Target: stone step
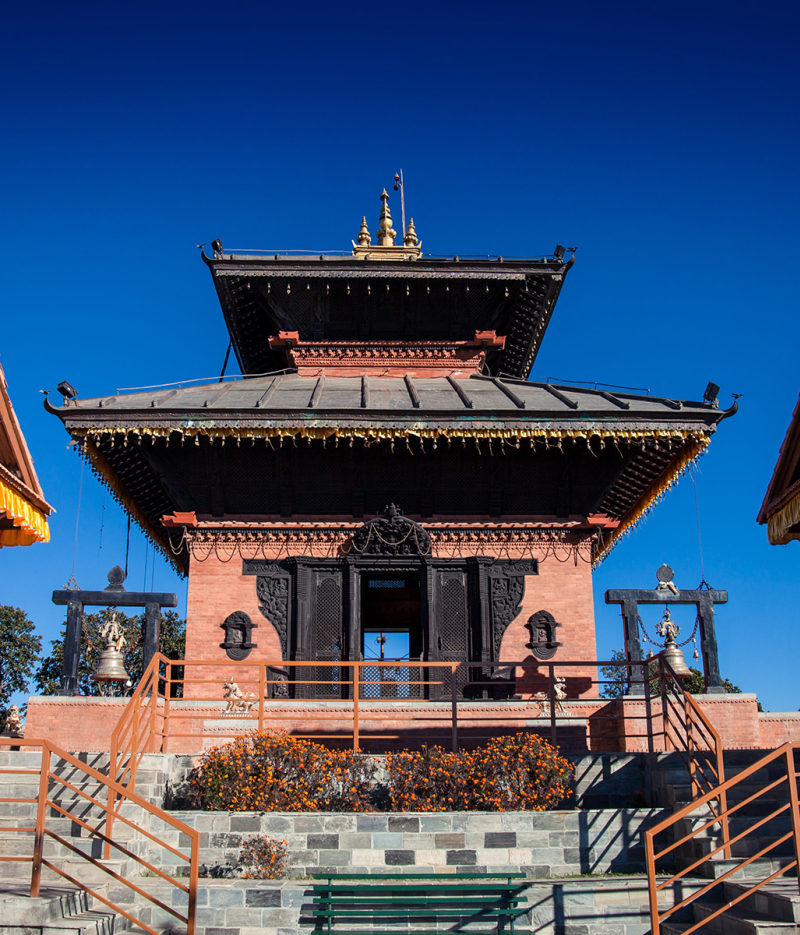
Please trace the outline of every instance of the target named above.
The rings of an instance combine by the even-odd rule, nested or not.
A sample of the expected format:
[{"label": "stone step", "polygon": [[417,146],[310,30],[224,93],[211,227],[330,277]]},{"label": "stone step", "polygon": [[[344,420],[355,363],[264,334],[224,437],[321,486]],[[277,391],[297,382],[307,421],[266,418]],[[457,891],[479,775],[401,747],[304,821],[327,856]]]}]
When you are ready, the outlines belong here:
[{"label": "stone step", "polygon": [[[791,855],[759,858],[732,874],[725,882],[754,881],[763,880],[789,863],[795,858]],[[742,858],[734,858],[712,857],[697,870],[703,871],[703,875],[714,878],[718,878],[731,869],[738,867],[742,864]],[[790,870],[783,877],[796,879],[796,870]]]},{"label": "stone step", "polygon": [[21,885],[13,880],[0,879],[0,935],[115,935],[124,929],[126,920],[107,909],[82,890],[55,886],[42,886],[39,897],[29,898],[29,884]]},{"label": "stone step", "polygon": [[[789,877],[785,875],[774,880],[749,895],[738,904],[744,909],[752,909],[776,919],[789,922],[800,923],[800,894],[797,877]],[[749,891],[758,881],[754,880],[746,882],[739,881],[733,882],[726,880],[723,884],[724,897],[729,900],[734,899]]]},{"label": "stone step", "polygon": [[[738,905],[727,909],[724,913],[709,921],[698,931],[706,931],[720,935],[780,935],[796,935],[797,927],[794,922],[777,919],[749,908],[743,909]],[[699,901],[692,904],[694,920],[698,922],[705,920],[724,904]]]}]

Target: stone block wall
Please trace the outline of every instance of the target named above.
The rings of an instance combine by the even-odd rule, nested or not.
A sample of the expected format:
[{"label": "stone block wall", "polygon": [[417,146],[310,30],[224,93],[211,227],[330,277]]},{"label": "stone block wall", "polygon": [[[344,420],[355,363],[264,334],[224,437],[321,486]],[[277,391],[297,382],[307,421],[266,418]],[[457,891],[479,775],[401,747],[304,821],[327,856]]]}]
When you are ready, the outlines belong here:
[{"label": "stone block wall", "polygon": [[[528,881],[520,886],[527,911],[518,918],[515,927],[518,935],[645,935],[650,931],[647,883],[642,877],[595,878],[566,881]],[[197,935],[296,935],[301,931],[313,931],[312,907],[313,891],[310,882],[286,881],[201,880],[198,890]],[[698,889],[700,883],[681,882],[661,893],[658,903],[662,911]],[[145,910],[143,921],[147,924],[169,924],[175,920],[161,909]],[[181,894],[165,890],[161,895],[169,904],[183,911],[186,903]],[[677,923],[688,923],[691,917],[691,909],[678,911],[673,918]],[[435,924],[424,922],[414,927],[436,933]],[[128,893],[114,890],[112,897],[129,898]],[[451,918],[442,928],[453,929]],[[468,935],[468,927],[458,929]]]},{"label": "stone block wall", "polygon": [[[643,831],[663,818],[661,809],[610,809],[591,811],[514,812],[500,813],[358,813],[266,813],[174,812],[175,817],[201,833],[201,860],[210,875],[237,866],[241,845],[250,836],[263,835],[287,841],[293,874],[305,876],[323,873],[440,872],[520,872],[529,877],[560,877],[584,873],[627,873],[644,871]],[[177,832],[156,822],[151,828],[176,848],[181,843]]]}]

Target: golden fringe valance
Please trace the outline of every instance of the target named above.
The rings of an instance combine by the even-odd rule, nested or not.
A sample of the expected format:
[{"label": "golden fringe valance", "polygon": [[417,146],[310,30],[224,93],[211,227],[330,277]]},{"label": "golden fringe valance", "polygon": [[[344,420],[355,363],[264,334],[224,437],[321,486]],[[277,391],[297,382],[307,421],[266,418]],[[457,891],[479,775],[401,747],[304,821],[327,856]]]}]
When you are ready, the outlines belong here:
[{"label": "golden fringe valance", "polygon": [[775,545],[784,545],[795,539],[800,539],[800,533],[787,532],[788,527],[800,522],[800,493],[789,501],[785,506],[769,517],[767,530],[769,542]]},{"label": "golden fringe valance", "polygon": [[14,528],[0,530],[0,546],[21,546],[28,545],[38,542],[48,542],[50,538],[49,528],[45,514],[31,504],[0,477],[0,512],[12,521]]},{"label": "golden fringe valance", "polygon": [[100,429],[72,428],[71,432],[76,439],[84,437],[94,440],[110,434],[113,445],[117,444],[116,437],[122,435],[122,444],[127,445],[129,437],[140,438],[164,438],[170,440],[173,435],[180,435],[182,444],[188,439],[198,445],[201,435],[213,440],[230,441],[240,444],[243,439],[251,440],[292,439],[322,440],[359,439],[368,444],[376,441],[415,438],[433,440],[435,448],[438,439],[499,439],[515,442],[525,439],[535,440],[590,439],[633,440],[649,438],[658,439],[703,437],[702,431],[675,428],[653,429],[621,429],[611,424],[607,427],[600,425],[587,429],[558,428],[534,425],[510,429],[498,428],[482,428],[467,425],[455,428],[413,426],[397,428],[373,426],[326,426],[233,427],[204,424],[199,426],[167,427],[150,427],[110,426]]}]

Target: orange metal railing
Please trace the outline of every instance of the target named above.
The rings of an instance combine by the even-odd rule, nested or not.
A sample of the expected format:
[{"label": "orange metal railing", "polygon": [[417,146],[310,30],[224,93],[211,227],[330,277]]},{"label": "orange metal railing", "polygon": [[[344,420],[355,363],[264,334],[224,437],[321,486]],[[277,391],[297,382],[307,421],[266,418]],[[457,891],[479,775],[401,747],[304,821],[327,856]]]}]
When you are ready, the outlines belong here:
[{"label": "orange metal railing", "polygon": [[[683,683],[663,657],[659,656],[657,660],[657,673],[662,709],[662,718],[666,748],[677,753],[689,773],[691,797],[695,799],[712,790],[716,790],[716,794],[708,801],[716,801],[708,806],[719,822],[723,838],[728,839],[727,804],[726,792],[723,786],[725,781],[723,747],[720,736],[700,707],[685,689]],[[726,845],[725,856],[729,856],[729,850]]]},{"label": "orange metal railing", "polygon": [[[690,935],[777,878],[794,869],[800,869],[800,818],[794,752],[800,744],[786,743],[733,777],[718,784],[645,833],[652,935],[659,935],[662,924],[674,914],[706,895],[757,860],[768,858],[773,851],[789,840],[793,841],[794,857],[732,899],[725,899],[720,907],[689,927],[683,929],[683,935]],[[720,854],[730,858],[731,846],[748,839],[774,819],[788,813],[792,830],[775,838],[749,856],[744,858],[687,897],[663,911],[659,911],[658,894],[669,889],[680,879],[691,873],[702,874],[703,865]],[[700,836],[715,825],[721,828],[722,843],[701,857],[686,864],[682,869],[658,882],[656,863]],[[729,832],[728,819],[743,808],[785,785],[786,800],[765,817],[754,818],[745,830],[732,837]],[[761,770],[775,762],[784,765],[784,774],[731,807],[724,806],[719,813],[713,811],[712,802],[725,803],[729,792]],[[702,821],[688,833],[659,850],[655,849],[655,837],[673,830],[682,819]],[[714,816],[705,822],[696,813],[708,805]],[[739,876],[736,882],[744,884],[744,878]]]},{"label": "orange metal railing", "polygon": [[[625,693],[642,686],[640,695],[625,697],[631,702],[621,719],[611,698],[601,700],[609,708],[591,714],[592,729],[609,726],[609,738],[616,741],[621,728],[635,748],[655,752],[668,748],[669,740],[664,716],[647,687],[651,679],[645,663],[593,660],[547,662],[427,662],[418,660],[346,661],[246,661],[223,664],[206,660],[171,660],[157,654],[141,679],[111,738],[111,776],[123,786],[135,788],[136,771],[144,754],[151,752],[175,752],[177,744],[197,753],[203,746],[203,722],[215,720],[214,740],[231,738],[245,730],[285,724],[297,735],[346,743],[359,753],[364,740],[404,740],[404,733],[373,733],[369,729],[375,721],[413,722],[418,739],[439,742],[448,737],[453,750],[459,749],[459,735],[468,731],[471,740],[494,736],[505,721],[511,729],[520,729],[515,709],[489,709],[464,702],[487,695],[499,701],[513,696],[519,683],[546,689],[537,695],[528,691],[528,701],[541,701],[542,727],[549,723],[551,741],[557,745],[564,731],[576,723],[586,724],[587,715],[562,704],[558,692],[559,675],[568,681],[579,669],[580,697],[565,701],[597,703],[599,687],[613,680],[590,677],[599,666],[615,667],[621,674],[616,688]],[[238,712],[219,710],[225,700],[222,673],[235,679],[247,702]],[[291,679],[282,683],[284,694],[295,693],[292,699],[267,698],[277,672]],[[287,706],[302,701],[326,700],[326,706],[304,710],[298,734],[298,710],[286,711]],[[698,709],[689,716],[699,724],[695,732],[700,737],[713,730]],[[665,709],[675,719],[674,687],[663,694],[673,699]]]},{"label": "orange metal railing", "polygon": [[[158,907],[186,926],[187,935],[194,935],[199,858],[199,833],[47,740],[0,738],[0,747],[40,752],[39,769],[11,769],[0,766],[0,774],[20,774],[39,777],[36,797],[1,798],[0,802],[36,804],[36,817],[32,827],[29,821],[2,830],[33,835],[30,854],[0,855],[0,861],[31,862],[30,897],[39,896],[43,867],[83,890],[151,935],[159,934],[135,915],[131,905],[121,906],[99,892],[95,883],[83,879],[85,869],[94,868],[134,893],[147,904]],[[121,873],[77,847],[52,827],[53,818],[66,818],[119,855],[133,861],[149,874],[186,894],[187,907],[184,915],[131,879],[130,875]],[[187,865],[188,873],[184,882],[163,872],[160,868],[136,853],[132,847],[110,837],[109,810],[112,800],[121,803],[114,817],[147,841],[148,848],[157,845]],[[121,813],[121,804],[133,805],[185,836],[189,840],[188,854],[168,844],[142,824]],[[65,871],[58,858],[45,856],[45,844],[48,839],[66,849],[77,866],[71,874]],[[56,798],[58,791],[72,793],[82,809],[70,808]],[[54,758],[75,775],[72,782],[54,771]],[[100,788],[95,796],[81,788],[88,780]]]}]

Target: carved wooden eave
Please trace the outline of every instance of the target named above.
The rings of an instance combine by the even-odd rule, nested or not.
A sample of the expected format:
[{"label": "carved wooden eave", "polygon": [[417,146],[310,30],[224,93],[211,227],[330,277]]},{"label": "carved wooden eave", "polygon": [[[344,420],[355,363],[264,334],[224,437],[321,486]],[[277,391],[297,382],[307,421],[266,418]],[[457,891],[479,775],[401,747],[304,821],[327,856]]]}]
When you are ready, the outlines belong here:
[{"label": "carved wooden eave", "polygon": [[[610,523],[600,522],[595,557],[600,558],[645,514],[707,445],[723,413],[708,404],[479,377],[466,379],[322,378],[293,376],[245,379],[230,383],[126,394],[52,407],[96,470],[135,519],[167,554],[181,552],[181,534],[163,527],[161,517],[187,511],[208,518],[339,522],[363,516],[380,508],[375,498],[396,497],[408,516],[427,522],[525,522],[548,516],[563,524],[570,515],[587,524],[590,516],[606,515]],[[391,459],[391,487],[372,490],[375,459]],[[209,478],[222,469],[227,480],[216,489]],[[185,567],[186,550],[172,560]],[[539,483],[530,485],[531,471],[539,472]]]}]

